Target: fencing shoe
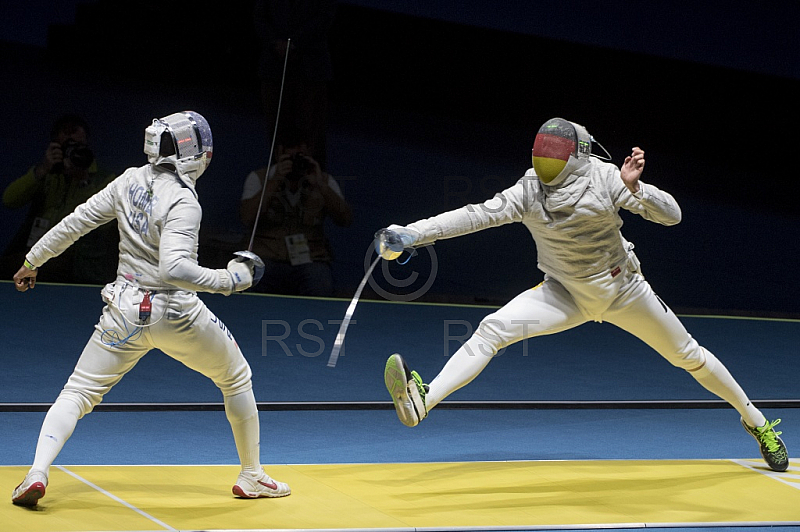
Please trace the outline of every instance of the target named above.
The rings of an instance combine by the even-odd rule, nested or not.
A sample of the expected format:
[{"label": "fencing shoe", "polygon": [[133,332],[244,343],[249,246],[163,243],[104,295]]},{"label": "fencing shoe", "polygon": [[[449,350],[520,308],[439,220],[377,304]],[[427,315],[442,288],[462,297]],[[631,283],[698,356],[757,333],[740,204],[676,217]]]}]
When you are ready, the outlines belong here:
[{"label": "fencing shoe", "polygon": [[12,495],[12,503],[21,506],[36,506],[38,502],[45,494],[45,489],[48,483],[48,478],[43,472],[36,470],[31,470],[26,476],[22,483],[15,488]]},{"label": "fencing shoe", "polygon": [[291,494],[291,490],[287,484],[273,479],[263,471],[259,474],[243,472],[239,475],[236,483],[232,489],[233,494],[241,498],[253,499],[258,498],[274,498],[287,496]]},{"label": "fencing shoe", "polygon": [[429,388],[422,380],[417,371],[410,371],[402,357],[398,354],[393,354],[387,361],[384,374],[386,387],[392,398],[398,417],[403,424],[410,427],[415,426],[428,415],[425,398]]},{"label": "fencing shoe", "polygon": [[781,422],[780,418],[772,422],[768,422],[762,427],[751,427],[741,418],[742,426],[754,437],[759,444],[762,457],[770,468],[775,471],[782,472],[787,470],[789,462],[787,450],[785,445],[779,436],[783,433],[774,431],[774,427]]}]

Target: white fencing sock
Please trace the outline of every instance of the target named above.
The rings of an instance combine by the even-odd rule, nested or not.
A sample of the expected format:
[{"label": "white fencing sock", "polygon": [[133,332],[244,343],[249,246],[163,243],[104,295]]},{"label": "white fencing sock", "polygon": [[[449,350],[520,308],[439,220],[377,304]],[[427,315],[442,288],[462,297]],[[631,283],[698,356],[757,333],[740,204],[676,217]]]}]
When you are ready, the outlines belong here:
[{"label": "white fencing sock", "polygon": [[261,475],[262,469],[260,462],[260,426],[257,407],[252,389],[236,395],[224,397],[225,412],[231,427],[242,467],[242,471]]},{"label": "white fencing sock", "polygon": [[430,389],[426,395],[426,406],[429,411],[450,394],[472,381],[489,363],[497,352],[489,342],[478,334],[473,334],[451,357],[442,370],[429,385]]},{"label": "white fencing sock", "polygon": [[81,415],[81,408],[73,401],[59,397],[48,411],[41,429],[36,449],[34,461],[31,469],[42,471],[49,477],[50,467],[68,439],[72,434]]},{"label": "white fencing sock", "polygon": [[704,349],[706,357],[705,365],[698,369],[689,372],[703,387],[731,404],[740,414],[746,423],[752,427],[761,427],[766,423],[766,419],[760,411],[752,404],[743,390],[726,368],[712,353]]}]

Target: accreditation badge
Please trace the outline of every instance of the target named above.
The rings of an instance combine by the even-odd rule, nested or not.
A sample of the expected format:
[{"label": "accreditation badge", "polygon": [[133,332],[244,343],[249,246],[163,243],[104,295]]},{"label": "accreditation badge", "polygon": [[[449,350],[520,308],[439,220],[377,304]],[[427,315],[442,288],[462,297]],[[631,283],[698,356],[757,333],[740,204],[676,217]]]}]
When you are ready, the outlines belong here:
[{"label": "accreditation badge", "polygon": [[294,266],[311,263],[310,251],[307,240],[304,234],[300,233],[300,234],[289,235],[285,237],[289,258],[291,265]]}]

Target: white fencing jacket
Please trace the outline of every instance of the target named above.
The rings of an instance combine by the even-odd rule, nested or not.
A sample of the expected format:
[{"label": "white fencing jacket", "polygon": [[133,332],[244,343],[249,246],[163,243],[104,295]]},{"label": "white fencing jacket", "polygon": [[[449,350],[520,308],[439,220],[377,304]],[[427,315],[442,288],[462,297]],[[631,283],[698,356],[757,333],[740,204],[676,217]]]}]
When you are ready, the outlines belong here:
[{"label": "white fencing jacket", "polygon": [[666,225],[676,225],[681,219],[681,211],[673,197],[653,186],[640,182],[640,191],[634,196],[623,183],[619,169],[612,164],[591,158],[554,188],[541,183],[532,168],[514,185],[484,203],[470,205],[410,224],[408,228],[415,230],[422,236],[416,245],[430,243],[439,239],[450,238],[513,222],[521,222],[529,229],[537,248],[539,269],[565,286],[587,316],[594,319],[610,305],[622,284],[624,273],[638,264],[632,251],[633,246],[626,241],[620,231],[623,222],[619,215],[619,208],[638,214],[646,219]]},{"label": "white fencing jacket", "polygon": [[202,211],[194,191],[183,184],[173,172],[149,164],[138,168],[130,168],[53,227],[35,244],[26,257],[33,266],[40,267],[63,252],[79,238],[95,228],[117,218],[120,234],[119,257],[117,280],[136,284],[143,289],[197,291],[230,294],[234,286],[230,274],[224,269],[210,269],[199,266],[197,259],[198,237]]}]

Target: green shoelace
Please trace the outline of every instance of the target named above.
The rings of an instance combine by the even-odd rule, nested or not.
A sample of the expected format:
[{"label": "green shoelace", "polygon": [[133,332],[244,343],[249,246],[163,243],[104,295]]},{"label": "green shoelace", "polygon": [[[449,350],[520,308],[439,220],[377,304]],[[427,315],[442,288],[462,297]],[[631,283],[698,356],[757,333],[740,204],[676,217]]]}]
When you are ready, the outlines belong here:
[{"label": "green shoelace", "polygon": [[763,427],[756,428],[756,432],[759,436],[759,440],[766,445],[767,449],[771,452],[775,452],[780,449],[780,445],[778,444],[777,437],[783,433],[779,431],[774,431],[774,427],[780,423],[782,419],[776,419],[775,421],[766,423]]}]

